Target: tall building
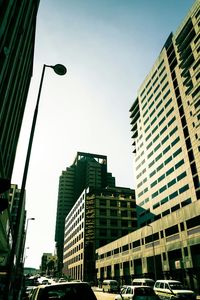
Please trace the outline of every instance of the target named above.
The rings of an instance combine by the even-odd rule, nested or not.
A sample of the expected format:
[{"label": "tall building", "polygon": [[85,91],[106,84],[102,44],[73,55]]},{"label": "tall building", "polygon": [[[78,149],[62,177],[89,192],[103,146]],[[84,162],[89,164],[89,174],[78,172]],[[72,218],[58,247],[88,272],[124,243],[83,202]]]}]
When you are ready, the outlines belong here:
[{"label": "tall building", "polygon": [[199,2],[197,1],[192,11],[186,18],[174,35],[170,34],[157,60],[138,91],[138,95],[130,110],[136,166],[136,197],[138,206],[141,207],[139,214],[141,226],[147,224],[168,214],[200,199],[200,168],[200,109],[199,60]]},{"label": "tall building", "polygon": [[[1,257],[8,257],[14,236],[9,236],[12,232],[12,225],[10,222],[9,191],[18,141],[22,123],[30,82],[32,74],[35,38],[36,17],[39,4],[39,0],[25,0],[17,1],[12,0],[8,1],[0,1],[0,91],[0,179],[0,267],[0,283],[3,288],[5,284],[5,278],[8,274],[11,264],[5,265],[6,260]],[[22,220],[24,216],[24,212],[22,212]],[[16,225],[19,227],[21,223]],[[1,296],[4,297],[2,291]],[[15,286],[17,285],[16,281]]]},{"label": "tall building", "polygon": [[[170,34],[155,63],[139,89],[137,97],[130,110],[131,116],[132,134],[136,165],[136,199],[138,215],[138,224],[141,228],[132,233],[96,250],[98,257],[96,264],[99,279],[106,278],[110,267],[112,271],[111,276],[116,277],[121,281],[130,282],[133,277],[150,276],[154,278],[175,278],[199,292],[200,280],[199,276],[200,264],[199,248],[200,244],[200,152],[200,104],[199,65],[199,40],[200,2],[196,0],[187,16],[174,34]],[[116,248],[120,252],[120,258],[115,254]],[[111,257],[107,258],[106,253],[111,251]],[[127,250],[123,251],[125,245]]]},{"label": "tall building", "polygon": [[95,252],[97,248],[110,242],[135,230],[137,225],[136,216],[136,212],[135,191],[128,188],[116,187],[98,188],[100,189],[88,188],[84,190],[68,214],[65,220],[64,250],[63,261],[63,273],[70,278],[90,282],[97,283],[96,278],[95,258],[96,258]]},{"label": "tall building", "polygon": [[57,207],[56,225],[55,236],[56,246],[58,261],[58,273],[62,273],[63,259],[64,233],[65,219],[67,215],[83,191],[85,189],[89,187],[92,188],[104,188],[108,186],[113,187],[115,186],[115,179],[111,173],[107,172],[107,157],[103,155],[93,154],[81,152],[78,152],[73,164],[64,171],[60,177],[59,182],[58,200]]}]

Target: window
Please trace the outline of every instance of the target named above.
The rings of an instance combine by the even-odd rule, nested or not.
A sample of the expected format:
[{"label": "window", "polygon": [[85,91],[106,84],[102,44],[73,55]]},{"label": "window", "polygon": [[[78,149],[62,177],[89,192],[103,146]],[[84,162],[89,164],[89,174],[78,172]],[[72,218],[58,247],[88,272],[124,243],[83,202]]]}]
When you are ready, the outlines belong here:
[{"label": "window", "polygon": [[173,186],[176,182],[176,179],[171,180],[168,184],[168,188],[169,187]]},{"label": "window", "polygon": [[180,147],[179,149],[174,152],[173,156],[174,158],[183,151],[182,150]]},{"label": "window", "polygon": [[99,235],[102,236],[107,236],[107,229],[103,228],[100,228],[99,231]]},{"label": "window", "polygon": [[136,240],[138,241],[134,241],[132,244],[132,248],[136,248],[136,247],[140,246],[140,240]]},{"label": "window", "polygon": [[182,165],[184,164],[184,159],[180,160],[176,165],[175,163],[175,169],[177,169]]},{"label": "window", "polygon": [[118,224],[118,220],[114,219],[111,219],[110,221],[110,225],[115,227],[116,226],[117,228]]},{"label": "window", "polygon": [[165,110],[167,108],[172,101],[172,98],[170,98],[165,105]]},{"label": "window", "polygon": [[174,107],[172,107],[166,114],[167,118],[174,110]]},{"label": "window", "polygon": [[157,180],[155,181],[151,184],[151,189],[153,187],[157,184]]},{"label": "window", "polygon": [[117,216],[117,210],[110,210],[110,215],[113,216]]},{"label": "window", "polygon": [[107,210],[105,209],[100,209],[99,212],[100,215],[106,216],[107,214]]},{"label": "window", "polygon": [[162,217],[163,216],[170,214],[170,210],[168,209],[162,213]]},{"label": "window", "polygon": [[172,213],[173,212],[177,210],[180,209],[180,205],[178,204],[174,206],[171,208]]},{"label": "window", "polygon": [[122,246],[122,251],[126,251],[129,250],[128,245],[127,243],[126,245]]},{"label": "window", "polygon": [[181,140],[180,139],[178,136],[172,143],[172,145],[171,143],[172,147]]},{"label": "window", "polygon": [[196,217],[190,219],[186,221],[187,229],[189,229],[200,225],[200,216],[196,216]]},{"label": "window", "polygon": [[165,177],[165,174],[161,175],[158,179],[158,182],[162,181]]},{"label": "window", "polygon": [[171,200],[178,196],[178,192],[176,191],[174,192],[173,193],[169,195],[169,199]]},{"label": "window", "polygon": [[174,167],[170,168],[166,173],[166,176],[170,175],[174,170]]},{"label": "window", "polygon": [[169,134],[171,137],[178,129],[177,125]]},{"label": "window", "polygon": [[167,158],[164,163],[165,163],[166,166],[172,159],[172,156],[171,156]]},{"label": "window", "polygon": [[169,139],[168,134],[162,141],[161,143],[163,144]]},{"label": "window", "polygon": [[123,217],[127,217],[128,215],[128,213],[126,209],[125,211],[121,211],[121,216]]},{"label": "window", "polygon": [[178,229],[178,225],[173,225],[175,226],[172,226],[166,229],[165,232],[166,237],[177,233],[179,232]]},{"label": "window", "polygon": [[158,191],[156,191],[156,192],[152,194],[152,198],[154,198],[158,195]]},{"label": "window", "polygon": [[168,128],[176,119],[175,115],[168,123]]},{"label": "window", "polygon": [[166,126],[160,131],[160,135],[161,135],[167,130],[167,126]]},{"label": "window", "polygon": [[167,189],[167,186],[165,184],[164,186],[160,188],[159,192],[161,193]]},{"label": "window", "polygon": [[163,151],[163,154],[166,154],[170,149],[171,148],[169,144]]},{"label": "window", "polygon": [[100,205],[102,206],[106,206],[106,199],[100,199]]},{"label": "window", "polygon": [[162,205],[167,202],[168,202],[168,197],[166,197],[162,199],[160,203],[162,204],[160,205]]},{"label": "window", "polygon": [[183,207],[191,203],[191,201],[192,203],[191,198],[189,198],[187,199],[183,201],[182,200],[181,206]]},{"label": "window", "polygon": [[159,144],[155,147],[154,152],[155,152],[162,146]]},{"label": "window", "polygon": [[186,171],[182,173],[177,177],[177,181],[179,181],[185,177],[186,177],[187,174]]},{"label": "window", "polygon": [[179,192],[180,194],[188,190],[189,189],[189,185],[187,183],[186,185],[179,189]]}]

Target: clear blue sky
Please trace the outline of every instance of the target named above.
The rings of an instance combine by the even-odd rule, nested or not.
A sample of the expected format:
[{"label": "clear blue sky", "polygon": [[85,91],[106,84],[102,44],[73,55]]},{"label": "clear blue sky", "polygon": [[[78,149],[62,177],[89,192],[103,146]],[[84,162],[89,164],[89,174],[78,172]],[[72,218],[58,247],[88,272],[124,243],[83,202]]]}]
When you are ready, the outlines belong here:
[{"label": "clear blue sky", "polygon": [[117,185],[127,187],[134,188],[134,158],[132,151],[131,129],[129,116],[129,110],[136,96],[137,90],[157,58],[170,32],[175,32],[194,2],[194,0],[69,0],[41,0],[38,13],[33,75],[28,98],[12,181],[20,187],[34,108],[36,101],[43,64],[54,65],[58,63],[64,64],[68,70],[67,75],[62,77],[56,75],[51,68],[46,69],[41,98],[27,181],[27,209],[28,217],[35,217],[35,221],[30,221],[27,236],[26,266],[39,267],[43,252],[54,253],[54,238],[59,177],[65,168],[71,165],[78,151],[107,155],[108,161],[108,170],[115,176]]}]

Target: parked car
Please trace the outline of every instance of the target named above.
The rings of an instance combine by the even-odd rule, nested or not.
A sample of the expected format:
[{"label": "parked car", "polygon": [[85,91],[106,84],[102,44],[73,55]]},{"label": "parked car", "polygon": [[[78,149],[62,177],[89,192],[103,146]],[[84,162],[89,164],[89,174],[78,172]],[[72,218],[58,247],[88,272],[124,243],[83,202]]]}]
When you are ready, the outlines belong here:
[{"label": "parked car", "polygon": [[117,281],[115,280],[104,280],[102,284],[102,291],[104,292],[115,293],[119,292],[119,285]]},{"label": "parked car", "polygon": [[53,300],[81,300],[79,299],[86,300],[97,300],[95,295],[89,284],[84,282],[67,282],[63,283],[57,283],[50,285],[41,285],[35,288],[32,292],[29,299],[32,300],[42,300],[46,299]]},{"label": "parked car", "polygon": [[192,300],[196,299],[196,296],[194,292],[184,287],[180,281],[174,280],[158,280],[155,282],[154,289],[155,293],[161,298],[159,299],[174,299],[172,300],[179,299]]},{"label": "parked car", "polygon": [[137,286],[135,285],[140,286],[149,286],[153,288],[155,283],[156,282],[152,279],[148,278],[135,278],[134,280],[133,278],[132,285]]},{"label": "parked car", "polygon": [[157,296],[152,288],[148,286],[123,286],[121,290],[119,295],[115,296],[115,300],[158,300],[161,299]]}]

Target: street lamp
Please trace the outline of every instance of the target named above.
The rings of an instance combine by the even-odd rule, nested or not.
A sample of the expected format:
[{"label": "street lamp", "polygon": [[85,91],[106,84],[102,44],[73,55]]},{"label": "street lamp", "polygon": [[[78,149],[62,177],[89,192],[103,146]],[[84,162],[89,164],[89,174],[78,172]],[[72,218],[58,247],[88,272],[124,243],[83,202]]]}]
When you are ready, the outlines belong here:
[{"label": "street lamp", "polygon": [[25,265],[25,261],[27,257],[27,254],[26,253],[29,248],[30,247],[26,247],[24,250],[24,256],[23,261],[23,265]]},{"label": "street lamp", "polygon": [[22,211],[24,202],[24,198],[26,182],[27,177],[30,158],[35,128],[36,123],[37,119],[40,97],[43,81],[45,71],[46,67],[52,68],[56,74],[61,75],[65,75],[67,71],[66,67],[61,64],[57,64],[54,66],[44,64],[43,67],[40,83],[38,95],[35,109],[33,117],[31,130],[29,140],[24,169],[21,188],[20,193],[18,205],[18,209],[16,219],[16,224],[14,232],[14,237],[12,247],[10,253],[9,265],[8,280],[8,286],[11,288],[12,283],[11,282],[13,267],[14,262],[15,258],[15,254],[17,245],[17,238],[19,235],[21,216]]},{"label": "street lamp", "polygon": [[155,282],[157,279],[157,275],[156,266],[155,251],[154,243],[153,234],[153,229],[152,225],[148,224],[149,225],[146,225],[150,227],[152,231],[151,235],[152,239],[153,254],[153,262],[155,274]]},{"label": "street lamp", "polygon": [[26,238],[28,229],[28,225],[30,220],[35,220],[35,218],[31,217],[33,218],[27,218],[25,230],[24,240],[23,244],[24,242],[23,250],[22,248],[23,254],[23,263],[25,260],[25,250]]}]

